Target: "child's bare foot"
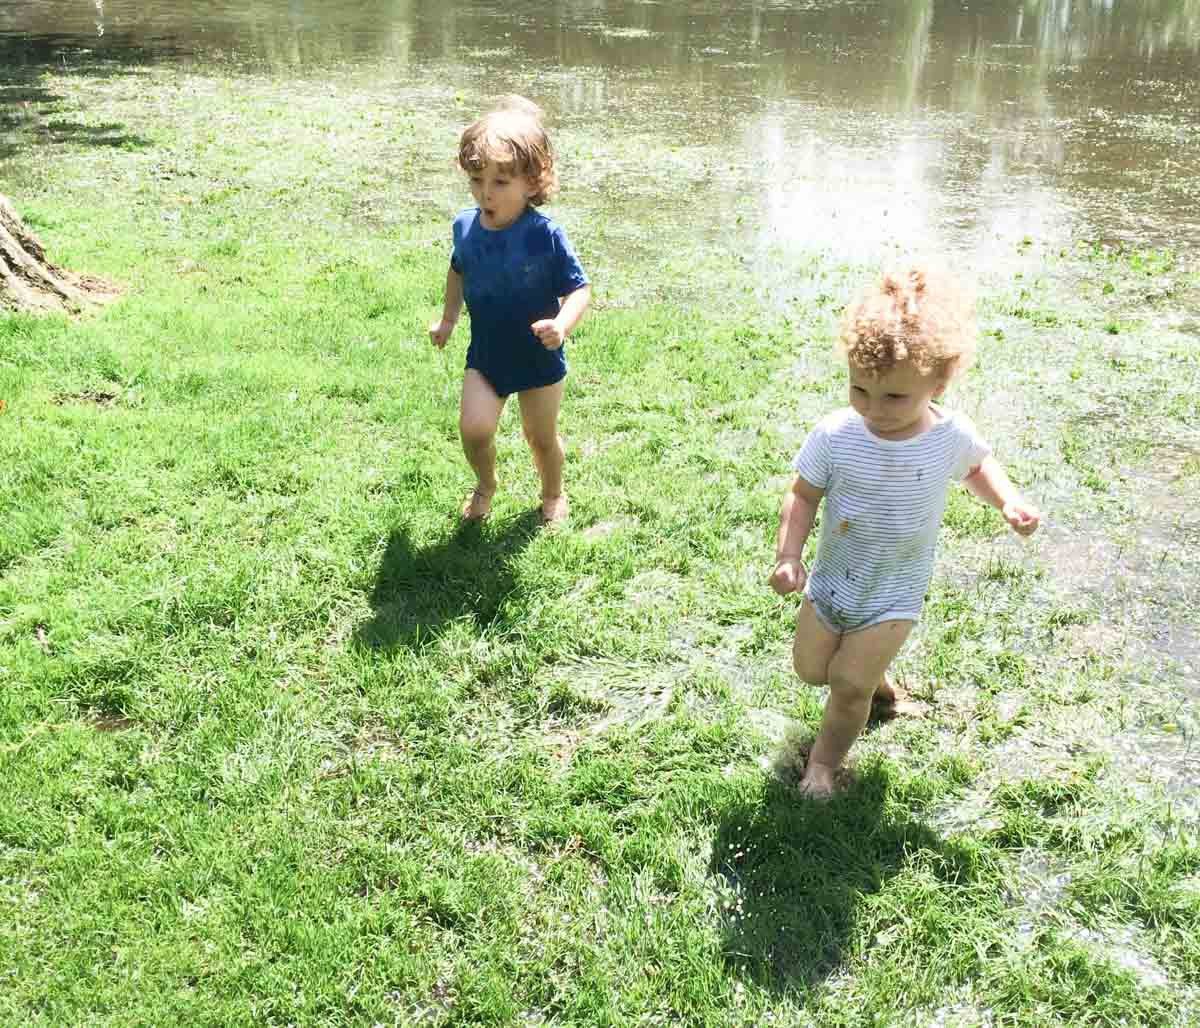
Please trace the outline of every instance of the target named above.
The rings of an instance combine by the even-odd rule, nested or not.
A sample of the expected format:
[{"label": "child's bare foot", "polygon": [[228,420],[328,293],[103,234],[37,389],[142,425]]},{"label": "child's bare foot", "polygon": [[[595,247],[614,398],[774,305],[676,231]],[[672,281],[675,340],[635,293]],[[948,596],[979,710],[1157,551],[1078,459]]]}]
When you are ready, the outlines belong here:
[{"label": "child's bare foot", "polygon": [[565,493],[552,497],[543,497],[540,510],[541,523],[548,527],[556,525],[566,521],[569,513],[569,504]]},{"label": "child's bare foot", "polygon": [[894,705],[897,701],[897,692],[896,688],[888,679],[884,678],[877,687],[874,693],[872,700],[872,705],[887,706]]},{"label": "child's bare foot", "polygon": [[490,515],[492,499],[496,490],[486,491],[476,487],[472,492],[463,506],[461,516],[464,521],[481,521]]},{"label": "child's bare foot", "polygon": [[804,794],[814,799],[826,799],[832,796],[836,790],[837,769],[826,765],[815,762],[810,759],[808,763],[803,777],[799,785],[799,790]]},{"label": "child's bare foot", "polygon": [[889,720],[901,716],[922,716],[925,711],[924,705],[912,699],[906,690],[884,678],[880,683],[872,697],[871,716],[872,720]]}]

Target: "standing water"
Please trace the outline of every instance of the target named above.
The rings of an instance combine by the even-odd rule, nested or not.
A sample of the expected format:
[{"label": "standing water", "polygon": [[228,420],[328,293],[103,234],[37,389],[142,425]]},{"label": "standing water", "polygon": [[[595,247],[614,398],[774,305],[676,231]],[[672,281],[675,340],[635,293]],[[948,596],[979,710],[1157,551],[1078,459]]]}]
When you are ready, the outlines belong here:
[{"label": "standing water", "polygon": [[1001,259],[1026,237],[1054,246],[1082,239],[1191,250],[1200,242],[1200,0],[1048,0],[1036,4],[987,0],[841,0],[660,3],[649,0],[453,2],[442,0],[266,0],[197,4],[168,0],[0,0],[0,127],[40,68],[128,67],[167,62],[310,77],[336,67],[391,81],[442,82],[485,95],[516,89],[540,100],[556,125],[613,138],[653,138],[659,146],[686,145],[689,157],[667,172],[677,188],[663,192],[663,167],[622,169],[611,183],[599,172],[573,176],[578,198],[618,191],[634,218],[641,206],[688,212],[681,228],[697,242],[732,239],[757,258],[815,248],[853,259],[875,259],[897,250],[942,250],[982,267]]}]

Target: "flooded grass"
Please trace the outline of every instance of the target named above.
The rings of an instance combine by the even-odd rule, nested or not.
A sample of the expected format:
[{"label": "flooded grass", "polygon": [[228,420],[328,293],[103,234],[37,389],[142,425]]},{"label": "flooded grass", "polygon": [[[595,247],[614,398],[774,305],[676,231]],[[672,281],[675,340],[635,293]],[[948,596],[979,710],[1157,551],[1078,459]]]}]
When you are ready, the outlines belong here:
[{"label": "flooded grass", "polygon": [[[1024,546],[969,500],[953,501],[927,613],[897,669],[926,716],[879,724],[858,744],[845,795],[822,807],[790,787],[824,700],[789,673],[793,611],[765,588],[780,491],[803,433],[844,395],[829,343],[837,309],[869,268],[815,249],[774,268],[793,288],[767,296],[757,265],[701,234],[666,254],[655,244],[706,170],[654,133],[619,142],[578,121],[560,135],[566,188],[559,208],[597,281],[597,307],[575,339],[565,415],[573,525],[551,536],[531,529],[537,482],[511,416],[500,438],[502,491],[489,524],[463,531],[453,515],[467,480],[455,432],[457,363],[442,365],[424,336],[446,260],[448,219],[466,196],[450,167],[456,129],[482,101],[474,93],[334,76],[319,83],[148,69],[127,77],[44,76],[56,123],[97,130],[20,135],[27,184],[15,197],[59,263],[136,284],[118,304],[84,321],[0,318],[0,571],[0,1022],[863,1025],[1194,1024],[1200,975],[1196,622],[1200,343],[1189,326],[1200,277],[1186,256],[1105,246],[1023,243],[981,281],[981,360],[953,395],[1048,514],[1047,530]],[[631,180],[639,196],[623,207],[604,197]]]}]

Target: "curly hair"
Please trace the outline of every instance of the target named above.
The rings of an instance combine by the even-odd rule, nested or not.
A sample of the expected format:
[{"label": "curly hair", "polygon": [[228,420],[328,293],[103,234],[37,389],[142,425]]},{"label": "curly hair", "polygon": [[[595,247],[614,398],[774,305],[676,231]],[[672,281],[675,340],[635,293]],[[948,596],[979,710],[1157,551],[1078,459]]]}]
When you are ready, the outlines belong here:
[{"label": "curly hair", "polygon": [[558,179],[553,148],[543,125],[541,108],[526,98],[514,94],[500,98],[494,108],[463,131],[459,144],[458,164],[467,173],[479,171],[490,162],[512,174],[520,174],[530,179],[535,191],[529,202],[536,207],[543,204],[557,191]]},{"label": "curly hair", "polygon": [[972,299],[959,283],[941,271],[921,266],[906,266],[886,272],[877,284],[865,290],[847,309],[842,322],[838,348],[851,365],[876,376],[904,363],[910,363],[923,375],[936,375],[948,381],[967,369],[975,356],[976,329]]}]

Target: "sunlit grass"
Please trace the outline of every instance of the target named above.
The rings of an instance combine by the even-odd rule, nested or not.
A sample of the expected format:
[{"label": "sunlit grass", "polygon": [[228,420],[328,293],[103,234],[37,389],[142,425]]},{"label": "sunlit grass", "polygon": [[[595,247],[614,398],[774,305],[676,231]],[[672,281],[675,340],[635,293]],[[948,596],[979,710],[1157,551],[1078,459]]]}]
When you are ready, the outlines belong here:
[{"label": "sunlit grass", "polygon": [[[536,530],[537,479],[511,413],[500,438],[502,490],[489,524],[462,530],[453,515],[469,482],[454,427],[463,338],[444,360],[425,339],[447,256],[447,216],[462,197],[445,161],[463,105],[434,88],[387,107],[370,93],[311,88],[283,97],[269,80],[183,81],[161,73],[88,83],[56,81],[73,119],[124,120],[143,145],[97,151],[61,145],[38,188],[15,198],[61,262],[127,283],[125,299],[87,320],[2,318],[0,326],[0,1022],[18,1024],[917,1024],[1172,1024],[1194,1021],[1198,970],[1196,808],[1180,781],[1195,773],[1185,628],[1196,604],[1195,518],[1160,519],[1146,480],[1195,500],[1195,452],[1161,472],[1147,438],[1188,452],[1199,370],[1194,337],[1160,330],[1127,308],[1142,276],[1170,277],[1175,297],[1195,294],[1195,274],[1170,254],[1034,253],[1046,274],[987,284],[980,362],[947,400],[968,411],[1049,518],[1044,536],[1022,546],[987,508],[955,492],[924,620],[897,670],[927,716],[874,727],[860,743],[848,792],[825,808],[800,801],[789,784],[824,698],[789,672],[791,611],[764,587],[787,462],[810,425],[843,397],[828,339],[834,308],[867,270],[804,259],[828,294],[764,312],[746,270],[717,245],[673,257],[668,280],[699,277],[686,302],[650,287],[664,267],[631,255],[573,341],[564,423],[574,518],[565,532]],[[565,200],[560,210],[595,268],[617,261],[598,218]],[[1143,625],[1174,626],[1184,643],[1163,653]],[[1065,877],[1055,895],[1036,871],[1044,863]],[[1115,289],[1082,296],[1070,283],[1104,280]]]}]

